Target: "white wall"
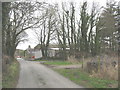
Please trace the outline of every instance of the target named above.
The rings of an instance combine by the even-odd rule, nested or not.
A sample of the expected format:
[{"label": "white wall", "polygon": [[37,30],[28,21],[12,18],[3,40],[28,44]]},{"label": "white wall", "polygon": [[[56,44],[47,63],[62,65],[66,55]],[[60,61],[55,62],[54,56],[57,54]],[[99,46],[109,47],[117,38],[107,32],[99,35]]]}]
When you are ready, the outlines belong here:
[{"label": "white wall", "polygon": [[55,55],[55,50],[48,50],[48,56],[50,57],[54,57]]},{"label": "white wall", "polygon": [[42,57],[42,53],[41,50],[33,52],[35,53],[35,58],[41,58]]}]

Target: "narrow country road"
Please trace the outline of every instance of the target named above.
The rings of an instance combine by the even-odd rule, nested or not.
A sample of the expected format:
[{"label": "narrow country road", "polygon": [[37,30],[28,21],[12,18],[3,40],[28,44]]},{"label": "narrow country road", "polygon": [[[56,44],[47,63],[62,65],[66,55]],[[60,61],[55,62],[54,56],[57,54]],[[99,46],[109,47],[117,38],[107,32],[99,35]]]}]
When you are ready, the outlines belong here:
[{"label": "narrow country road", "polygon": [[24,59],[20,59],[18,60],[20,64],[20,74],[18,83],[17,88],[82,88],[82,86],[77,85],[71,81],[66,78],[62,76],[56,72],[43,65],[38,62],[28,61],[22,60]]}]

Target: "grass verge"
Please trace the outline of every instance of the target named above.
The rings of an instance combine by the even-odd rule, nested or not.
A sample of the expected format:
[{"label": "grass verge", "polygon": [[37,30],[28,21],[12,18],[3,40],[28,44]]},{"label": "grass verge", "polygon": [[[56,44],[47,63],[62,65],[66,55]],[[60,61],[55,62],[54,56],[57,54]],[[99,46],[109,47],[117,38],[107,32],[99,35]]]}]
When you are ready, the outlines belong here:
[{"label": "grass verge", "polygon": [[17,84],[19,75],[19,63],[16,61],[15,61],[9,66],[8,71],[8,72],[3,74],[3,78],[2,85],[3,88],[15,88]]},{"label": "grass verge", "polygon": [[114,88],[116,88],[118,84],[118,81],[113,80],[109,80],[92,77],[89,77],[89,74],[84,72],[85,71],[83,71],[79,69],[53,69],[56,71],[69,79],[79,85],[81,85],[85,87],[86,88],[110,88],[112,86]]}]

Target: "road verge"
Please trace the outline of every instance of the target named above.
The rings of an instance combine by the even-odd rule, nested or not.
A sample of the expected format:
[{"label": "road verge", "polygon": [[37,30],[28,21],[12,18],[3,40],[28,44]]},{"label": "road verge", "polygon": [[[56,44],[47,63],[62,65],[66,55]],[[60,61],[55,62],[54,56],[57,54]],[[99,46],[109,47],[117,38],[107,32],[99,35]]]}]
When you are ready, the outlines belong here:
[{"label": "road verge", "polygon": [[2,87],[5,88],[15,88],[18,82],[19,74],[20,69],[19,66],[19,62],[16,60],[14,60],[14,61],[9,67],[7,71],[9,72],[3,73],[3,78]]}]

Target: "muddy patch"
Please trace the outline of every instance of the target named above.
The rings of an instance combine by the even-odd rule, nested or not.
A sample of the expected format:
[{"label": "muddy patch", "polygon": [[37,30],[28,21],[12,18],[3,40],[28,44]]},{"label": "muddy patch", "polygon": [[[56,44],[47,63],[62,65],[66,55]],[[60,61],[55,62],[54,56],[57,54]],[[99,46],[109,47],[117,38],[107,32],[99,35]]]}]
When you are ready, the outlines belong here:
[{"label": "muddy patch", "polygon": [[59,65],[61,66],[55,65],[45,65],[50,68],[52,68],[56,69],[54,68],[59,69],[74,69],[81,68],[81,65]]}]

